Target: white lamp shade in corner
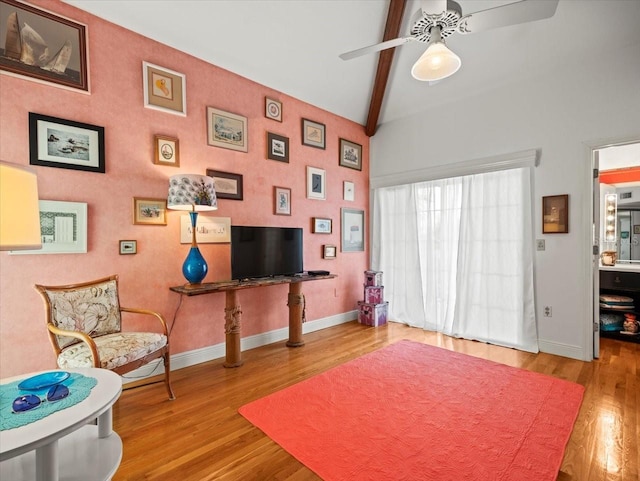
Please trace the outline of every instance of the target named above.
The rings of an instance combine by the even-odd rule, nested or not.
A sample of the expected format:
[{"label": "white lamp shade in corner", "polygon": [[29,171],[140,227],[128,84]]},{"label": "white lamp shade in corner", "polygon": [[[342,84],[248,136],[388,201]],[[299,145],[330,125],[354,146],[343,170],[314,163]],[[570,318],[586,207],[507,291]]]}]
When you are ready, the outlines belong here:
[{"label": "white lamp shade in corner", "polygon": [[217,201],[214,183],[214,179],[205,175],[191,174],[178,174],[170,177],[167,204],[167,209],[190,211],[196,212],[205,211],[217,210]]},{"label": "white lamp shade in corner", "polygon": [[459,69],[461,65],[461,59],[442,42],[436,42],[431,44],[413,66],[411,72],[412,76],[416,79],[422,81],[433,81],[440,80],[456,73]]},{"label": "white lamp shade in corner", "polygon": [[0,161],[0,250],[13,250],[36,249],[42,248],[41,237],[37,179],[35,172],[25,166]]}]

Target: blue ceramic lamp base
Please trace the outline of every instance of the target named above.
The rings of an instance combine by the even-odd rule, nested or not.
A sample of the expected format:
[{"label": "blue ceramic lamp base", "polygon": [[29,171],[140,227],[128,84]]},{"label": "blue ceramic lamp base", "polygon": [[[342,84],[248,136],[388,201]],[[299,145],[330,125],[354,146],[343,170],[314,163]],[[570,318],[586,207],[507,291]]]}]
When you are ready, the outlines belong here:
[{"label": "blue ceramic lamp base", "polygon": [[184,276],[190,284],[200,284],[205,277],[208,271],[208,266],[196,243],[196,229],[198,212],[189,212],[191,218],[192,232],[192,245],[188,255],[183,264],[182,271]]}]

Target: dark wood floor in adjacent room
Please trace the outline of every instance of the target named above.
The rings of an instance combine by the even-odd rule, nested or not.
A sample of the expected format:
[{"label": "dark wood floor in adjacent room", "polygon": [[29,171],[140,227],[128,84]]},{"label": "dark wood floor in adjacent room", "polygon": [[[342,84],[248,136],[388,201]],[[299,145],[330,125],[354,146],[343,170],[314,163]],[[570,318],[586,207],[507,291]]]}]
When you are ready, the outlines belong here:
[{"label": "dark wood floor in adjacent room", "polygon": [[124,448],[123,461],[113,481],[135,480],[200,481],[208,480],[245,481],[287,480],[294,481],[320,479],[237,413],[240,406],[398,340],[409,339],[580,383],[586,387],[585,396],[557,481],[637,481],[640,477],[640,344],[602,338],[600,359],[589,363],[547,354],[536,355],[476,342],[460,340],[394,323],[378,328],[365,327],[355,321],[305,335],[306,346],[299,348],[288,348],[281,342],[244,352],[245,366],[225,370],[220,359],[172,372],[173,386],[177,399],[169,402],[163,383],[125,390],[114,408],[114,427],[123,440]]}]

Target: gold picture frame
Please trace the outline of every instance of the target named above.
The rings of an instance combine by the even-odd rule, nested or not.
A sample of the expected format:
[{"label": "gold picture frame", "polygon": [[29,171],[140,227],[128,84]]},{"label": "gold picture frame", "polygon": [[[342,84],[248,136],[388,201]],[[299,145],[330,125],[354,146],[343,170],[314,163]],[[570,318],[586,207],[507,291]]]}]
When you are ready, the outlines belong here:
[{"label": "gold picture frame", "polygon": [[544,196],[542,199],[542,233],[545,234],[569,233],[569,198],[568,193],[564,195]]},{"label": "gold picture frame", "polygon": [[167,225],[167,199],[135,197],[133,199],[133,225]]},{"label": "gold picture frame", "polygon": [[154,154],[153,163],[157,165],[163,165],[176,167],[180,167],[179,150],[179,139],[163,135],[154,135]]}]

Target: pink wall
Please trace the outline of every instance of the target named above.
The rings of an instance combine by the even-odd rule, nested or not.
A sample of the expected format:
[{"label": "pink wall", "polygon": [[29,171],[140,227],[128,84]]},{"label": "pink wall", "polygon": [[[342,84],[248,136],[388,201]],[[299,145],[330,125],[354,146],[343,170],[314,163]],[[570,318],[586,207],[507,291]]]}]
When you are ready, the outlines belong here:
[{"label": "pink wall", "polygon": [[[132,197],[166,198],[168,178],[175,173],[205,173],[207,168],[242,174],[244,182],[244,201],[219,200],[219,209],[211,215],[231,218],[233,224],[304,227],[305,269],[326,269],[338,275],[336,279],[304,283],[308,321],[354,310],[362,294],[362,274],[368,265],[368,252],[338,254],[337,260],[322,260],[321,245],[340,244],[340,207],[348,207],[368,210],[369,141],[360,125],[246,79],[56,1],[38,0],[31,2],[88,26],[91,95],[0,74],[0,159],[21,164],[29,164],[28,112],[32,112],[105,127],[106,174],[37,166],[40,199],[88,203],[88,254],[16,255],[0,252],[0,378],[55,367],[55,360],[46,334],[43,304],[33,285],[82,282],[113,274],[119,274],[122,305],[159,310],[171,325],[180,299],[169,287],[185,283],[180,268],[190,246],[179,243],[180,212],[169,212],[167,226],[132,225]],[[172,355],[224,342],[224,293],[184,298],[171,335]],[[186,74],[187,91],[187,118],[143,108],[142,60]],[[239,291],[243,312],[243,337],[288,326],[285,285]],[[246,116],[249,123],[249,153],[244,153],[207,146],[205,110],[208,105]],[[230,248],[228,244],[204,244],[199,247],[210,266],[206,281],[230,279]],[[154,133],[175,136],[180,140],[180,168],[152,164]],[[364,145],[362,172],[338,166],[339,136]],[[326,124],[326,151],[301,145],[301,121],[302,117]],[[267,130],[290,138],[290,163],[266,160],[266,135]],[[306,199],[306,165],[326,169],[326,201]],[[292,188],[292,216],[273,215],[273,185]],[[283,123],[264,118],[264,100],[266,95],[283,102]],[[311,217],[333,218],[332,235],[311,234]],[[139,254],[122,256],[118,253],[120,239],[137,239]],[[342,192],[344,180],[355,182],[356,201],[343,201]],[[141,328],[134,319],[134,328]]]}]

